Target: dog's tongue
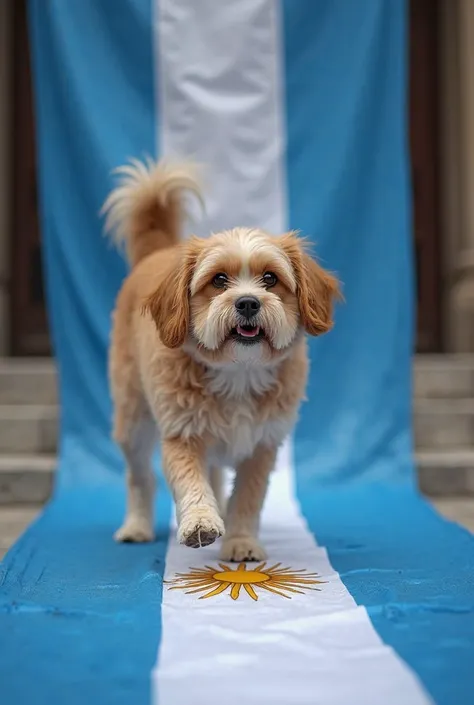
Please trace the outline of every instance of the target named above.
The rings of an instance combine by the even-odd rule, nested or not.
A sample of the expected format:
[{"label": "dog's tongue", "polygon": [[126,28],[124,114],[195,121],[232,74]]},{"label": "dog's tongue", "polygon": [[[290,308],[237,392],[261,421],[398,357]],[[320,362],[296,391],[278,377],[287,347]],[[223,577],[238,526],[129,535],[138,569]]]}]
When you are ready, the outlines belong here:
[{"label": "dog's tongue", "polygon": [[260,331],[260,328],[258,327],[249,328],[245,328],[241,326],[237,326],[237,330],[236,328],[238,334],[244,337],[252,338],[258,335]]}]

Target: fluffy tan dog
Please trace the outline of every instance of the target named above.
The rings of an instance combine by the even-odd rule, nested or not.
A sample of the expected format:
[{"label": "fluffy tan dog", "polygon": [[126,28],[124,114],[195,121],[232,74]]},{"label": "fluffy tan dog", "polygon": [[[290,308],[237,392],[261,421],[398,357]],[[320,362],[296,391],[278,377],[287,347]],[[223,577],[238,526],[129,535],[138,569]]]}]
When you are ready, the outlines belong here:
[{"label": "fluffy tan dog", "polygon": [[[259,517],[278,448],[293,428],[305,390],[308,366],[305,333],[321,335],[332,327],[332,302],[339,294],[337,280],[310,258],[293,232],[274,237],[259,228],[240,227],[180,243],[179,233],[183,210],[181,192],[188,189],[201,197],[192,167],[135,162],[120,169],[121,181],[105,202],[108,230],[114,231],[116,241],[125,243],[132,269],[119,294],[115,310],[110,356],[111,387],[115,406],[114,435],[127,461],[128,506],[124,523],[115,536],[118,541],[144,542],[153,540],[153,506],[154,484],[150,459],[158,438],[161,443],[163,469],[176,503],[179,541],[189,547],[206,546],[225,534],[220,555],[228,561],[262,560],[266,553],[258,541]],[[235,486],[225,512],[221,489],[221,468],[230,466],[236,470]]]}]

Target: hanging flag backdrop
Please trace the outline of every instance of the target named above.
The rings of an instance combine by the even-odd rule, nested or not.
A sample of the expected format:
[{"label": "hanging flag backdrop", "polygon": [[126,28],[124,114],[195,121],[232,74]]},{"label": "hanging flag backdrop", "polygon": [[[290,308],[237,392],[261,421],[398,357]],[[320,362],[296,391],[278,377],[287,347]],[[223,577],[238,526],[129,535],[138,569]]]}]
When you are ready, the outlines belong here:
[{"label": "hanging flag backdrop", "polygon": [[[410,421],[410,379],[413,301],[406,125],[406,6],[401,0],[172,0],[29,0],[35,90],[45,266],[53,338],[58,361],[62,409],[59,477],[53,501],[7,556],[0,571],[0,655],[0,701],[5,705],[27,702],[42,705],[167,705],[225,703],[292,705],[463,705],[471,702],[474,685],[474,540],[467,532],[440,519],[417,494],[414,484]],[[102,236],[99,208],[112,184],[109,172],[132,156],[149,154],[191,156],[207,165],[207,216],[195,227],[201,236],[221,227],[257,224],[277,233],[295,227],[311,238],[323,263],[343,279],[346,304],[338,308],[334,332],[311,343],[312,368],[308,394],[295,435],[281,451],[261,524],[270,559],[259,565],[220,564],[215,546],[196,551],[176,545],[171,501],[162,481],[157,496],[157,541],[147,546],[116,545],[111,539],[124,511],[123,463],[110,438],[111,409],[106,370],[110,314],[127,266]]]}]

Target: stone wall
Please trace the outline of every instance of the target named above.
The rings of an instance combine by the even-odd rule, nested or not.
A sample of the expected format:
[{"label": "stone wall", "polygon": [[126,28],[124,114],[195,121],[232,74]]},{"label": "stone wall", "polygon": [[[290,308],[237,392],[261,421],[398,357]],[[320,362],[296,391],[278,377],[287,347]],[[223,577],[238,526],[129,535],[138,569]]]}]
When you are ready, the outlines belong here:
[{"label": "stone wall", "polygon": [[470,0],[440,0],[440,34],[441,74],[440,97],[441,123],[441,164],[442,229],[443,241],[442,245],[443,277],[442,285],[444,308],[443,314],[446,349],[451,352],[474,352],[474,2]]}]

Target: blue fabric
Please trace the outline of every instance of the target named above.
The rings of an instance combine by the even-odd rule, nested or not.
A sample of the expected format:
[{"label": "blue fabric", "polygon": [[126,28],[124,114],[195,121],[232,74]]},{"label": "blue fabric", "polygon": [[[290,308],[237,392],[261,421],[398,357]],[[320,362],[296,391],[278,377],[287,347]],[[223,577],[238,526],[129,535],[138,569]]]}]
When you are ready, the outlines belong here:
[{"label": "blue fabric", "polygon": [[[380,635],[413,667],[440,705],[470,704],[474,681],[468,666],[474,662],[474,541],[467,533],[437,518],[414,492],[410,424],[410,360],[412,340],[412,287],[405,117],[406,9],[402,1],[283,0],[289,223],[314,239],[325,264],[342,276],[347,303],[338,309],[335,332],[311,343],[312,370],[308,397],[295,438],[298,495],[308,522],[357,601],[366,606]],[[160,605],[170,503],[166,492],[158,493],[158,540],[153,546],[115,546],[110,538],[123,513],[122,460],[109,438],[111,409],[106,376],[106,353],[113,300],[126,271],[124,263],[102,237],[98,211],[110,186],[109,171],[132,155],[154,153],[158,119],[155,111],[151,8],[149,0],[49,0],[29,0],[36,93],[43,233],[50,316],[60,371],[62,424],[59,482],[53,503],[2,563],[0,582],[0,634],[0,677],[2,705],[37,704],[144,705],[149,702],[149,676],[160,636]]]},{"label": "blue fabric", "polygon": [[288,152],[289,226],[311,237],[324,264],[337,271],[344,284],[345,305],[338,308],[334,332],[311,343],[312,375],[309,396],[311,405],[299,430],[296,452],[301,462],[308,461],[304,470],[332,483],[378,479],[410,482],[412,475],[410,410],[410,373],[412,342],[412,268],[410,247],[407,152],[405,118],[405,2],[386,0],[349,3],[343,0],[292,3],[286,0],[284,18]]},{"label": "blue fabric", "polygon": [[474,678],[472,670],[474,657],[474,539],[466,530],[442,520],[409,486],[368,485],[334,488],[315,488],[314,481],[306,479],[298,467],[298,493],[303,511],[320,544],[327,547],[331,562],[355,600],[366,607],[374,625],[384,642],[392,646],[417,674],[438,705],[470,705],[474,690]]},{"label": "blue fabric", "polygon": [[307,403],[294,439],[298,495],[304,515],[321,545],[327,546],[331,561],[357,602],[366,606],[378,632],[418,674],[438,705],[468,705],[474,691],[474,538],[467,532],[440,519],[417,494],[414,488],[410,415],[413,297],[406,123],[406,10],[404,2],[385,0],[349,3],[341,0],[296,3],[286,0],[284,7],[290,225],[314,236],[324,261],[341,274],[347,303],[338,310],[335,331],[311,344],[312,369]]},{"label": "blue fabric", "polygon": [[0,634],[9,636],[0,640],[0,703],[14,705],[23,702],[38,705],[131,705],[144,705],[149,702],[150,678],[160,633],[160,604],[170,508],[168,493],[158,494],[158,541],[152,545],[135,547],[114,544],[111,536],[122,520],[124,505],[122,461],[110,438],[111,407],[106,372],[106,357],[112,305],[127,267],[103,237],[99,211],[111,184],[110,171],[133,155],[155,152],[156,126],[152,37],[152,9],[148,0],[123,0],[116,5],[108,0],[50,0],[31,0],[29,6],[36,98],[43,236],[49,312],[60,374],[62,425],[59,479],[55,500],[4,560],[0,577]]}]

